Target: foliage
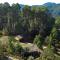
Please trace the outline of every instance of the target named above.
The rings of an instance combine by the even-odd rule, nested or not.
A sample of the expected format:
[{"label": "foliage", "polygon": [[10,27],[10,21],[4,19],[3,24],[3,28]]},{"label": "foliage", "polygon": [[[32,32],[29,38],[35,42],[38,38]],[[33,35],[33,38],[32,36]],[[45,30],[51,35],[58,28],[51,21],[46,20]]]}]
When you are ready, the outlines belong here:
[{"label": "foliage", "polygon": [[40,48],[42,48],[43,42],[43,38],[39,35],[41,34],[37,35],[36,36],[34,39],[34,44],[35,44]]},{"label": "foliage", "polygon": [[60,16],[58,16],[57,18],[56,16],[55,24],[58,24],[59,26],[60,22]]},{"label": "foliage", "polygon": [[45,50],[44,48],[44,52],[40,55],[40,60],[54,60],[55,58],[53,50],[48,46]]},{"label": "foliage", "polygon": [[[8,35],[13,34],[21,34],[25,33],[23,34],[29,33],[34,30],[38,30],[38,32],[40,32],[42,36],[45,36],[49,33],[44,33],[47,32],[49,28],[50,31],[53,24],[52,23],[53,18],[51,15],[51,18],[49,12],[48,14],[48,9],[47,8],[43,6],[37,7],[29,6],[25,5],[22,9],[22,11],[20,6],[17,2],[17,4],[12,4],[12,6],[9,5],[9,3],[3,3],[5,4],[0,4],[0,21],[1,19],[0,24],[1,22],[0,26],[0,30],[4,30],[1,32],[4,32],[4,34],[10,34]],[[47,26],[48,25],[50,26]],[[46,35],[43,35],[44,34]]]},{"label": "foliage", "polygon": [[13,53],[15,52],[15,48],[12,42],[11,38],[9,38],[9,44],[7,49],[8,53],[14,54]]},{"label": "foliage", "polygon": [[[27,38],[31,36],[33,37],[30,38],[34,38],[34,41],[33,43],[35,44],[40,48],[42,48],[42,45],[44,45],[44,43],[47,43],[47,48],[43,51],[45,52],[41,54],[40,59],[43,60],[50,60],[48,59],[53,60],[54,60],[55,56],[54,57],[54,53],[52,49],[52,42],[54,45],[56,40],[57,41],[59,42],[60,38],[60,16],[55,18],[53,16],[55,15],[52,16],[49,9],[47,7],[43,6],[37,6],[39,7],[35,6],[30,6],[24,5],[24,6],[22,9],[21,7],[18,3],[16,4],[12,4],[11,7],[9,3],[3,3],[5,4],[0,4],[0,32],[1,30],[0,35],[4,34],[2,35],[16,35],[20,34],[18,35],[22,34],[24,38]],[[20,44],[20,43],[15,41],[14,37],[10,37],[9,39],[9,43],[7,48],[6,49],[9,54],[15,54],[13,53],[17,54],[20,54],[23,50],[23,49]],[[4,48],[1,44],[0,47],[0,54],[1,54],[5,53],[2,51],[4,51],[3,47]],[[28,35],[29,33],[29,35],[30,36],[26,37],[23,35],[26,34]],[[30,59],[31,60],[35,59],[31,57],[29,57],[28,60]],[[37,31],[37,33],[34,32]],[[27,49],[26,49],[27,51],[29,50]],[[52,8],[51,11],[53,10]],[[34,37],[33,36],[31,35],[34,35]],[[17,43],[16,45],[14,44]],[[50,6],[49,8],[51,8]],[[56,7],[58,8],[60,7]],[[55,9],[57,10],[59,9]]]},{"label": "foliage", "polygon": [[10,37],[9,40],[9,44],[7,49],[8,51],[8,53],[13,54],[22,54],[20,53],[24,50],[23,49],[20,44],[20,43],[17,42],[16,44],[16,40],[15,42],[13,37]]},{"label": "foliage", "polygon": [[19,44],[21,43],[17,43],[15,47],[15,53],[20,54],[23,52],[23,49],[21,45]]}]

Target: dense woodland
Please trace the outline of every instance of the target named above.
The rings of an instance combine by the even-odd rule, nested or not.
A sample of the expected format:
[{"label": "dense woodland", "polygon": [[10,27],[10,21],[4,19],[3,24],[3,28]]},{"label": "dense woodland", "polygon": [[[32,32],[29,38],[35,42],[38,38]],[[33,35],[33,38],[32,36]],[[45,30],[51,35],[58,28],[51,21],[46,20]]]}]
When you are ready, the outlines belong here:
[{"label": "dense woodland", "polygon": [[[30,39],[27,40],[30,40],[31,39],[32,40],[32,44],[36,44],[38,47],[40,49],[44,52],[42,53],[41,53],[39,58],[37,59],[32,58],[34,57],[25,58],[24,56],[24,60],[57,60],[58,57],[58,60],[60,60],[60,56],[59,58],[60,52],[59,54],[57,49],[60,49],[60,16],[55,16],[55,17],[51,14],[46,6],[33,6],[23,5],[25,6],[21,8],[21,5],[17,3],[18,4],[12,4],[10,7],[10,4],[6,2],[7,3],[2,4],[1,2],[0,5],[0,36],[5,36],[3,35],[8,36],[10,36],[9,40],[9,48],[11,50],[8,50],[9,55],[10,54],[17,54],[16,52],[18,52],[18,56],[19,55],[23,49],[22,47],[18,45],[14,48],[12,42],[11,43],[12,39],[14,42],[14,38],[12,37],[11,36],[22,35],[20,34],[24,35],[26,34],[28,36],[29,34],[30,38]],[[4,48],[2,48],[2,46],[0,47],[4,52],[4,49],[6,50],[8,49],[6,48],[2,49]],[[48,47],[45,49],[43,49],[43,45],[44,46]],[[5,55],[4,54],[3,52],[1,53],[0,54],[1,54]],[[25,37],[27,38],[29,37],[27,37]],[[20,60],[22,60],[21,58]]]}]

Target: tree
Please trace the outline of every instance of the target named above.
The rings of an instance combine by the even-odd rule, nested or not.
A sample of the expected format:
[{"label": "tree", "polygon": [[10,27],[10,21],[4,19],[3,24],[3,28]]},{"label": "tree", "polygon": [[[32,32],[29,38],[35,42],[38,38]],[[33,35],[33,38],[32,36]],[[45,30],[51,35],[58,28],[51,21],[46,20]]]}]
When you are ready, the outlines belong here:
[{"label": "tree", "polygon": [[[22,8],[22,11],[20,5],[17,3],[17,4],[12,4],[12,6],[9,5],[8,3],[0,4],[0,23],[2,24],[0,25],[0,29],[3,30],[4,28],[6,31],[9,32],[9,34],[20,34],[20,33],[22,34],[25,33],[26,34],[26,33],[29,33],[32,32],[33,30],[37,30],[42,36],[46,36],[47,34],[49,34],[50,31],[53,24],[53,22],[52,22],[53,19],[52,16],[50,16],[50,14],[48,13],[48,9],[45,7],[44,6],[39,6],[39,7],[33,6],[31,7],[31,6],[27,6],[26,4],[24,7]],[[48,31],[48,33],[47,32]],[[46,22],[45,21],[46,21]],[[49,30],[49,31],[48,30]]]}]

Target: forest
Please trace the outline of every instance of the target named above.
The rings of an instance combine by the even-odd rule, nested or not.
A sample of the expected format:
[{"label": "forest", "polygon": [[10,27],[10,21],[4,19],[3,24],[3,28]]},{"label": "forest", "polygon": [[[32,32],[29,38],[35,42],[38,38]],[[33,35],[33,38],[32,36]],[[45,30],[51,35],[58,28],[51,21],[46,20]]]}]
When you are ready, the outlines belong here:
[{"label": "forest", "polygon": [[3,3],[5,4],[0,3],[0,60],[11,60],[9,59],[14,60],[14,59],[17,60],[60,60],[60,15],[56,15],[51,13],[47,6],[43,5],[39,6],[31,6],[25,5],[21,6],[21,4],[18,4],[18,3],[10,5],[8,2]]}]

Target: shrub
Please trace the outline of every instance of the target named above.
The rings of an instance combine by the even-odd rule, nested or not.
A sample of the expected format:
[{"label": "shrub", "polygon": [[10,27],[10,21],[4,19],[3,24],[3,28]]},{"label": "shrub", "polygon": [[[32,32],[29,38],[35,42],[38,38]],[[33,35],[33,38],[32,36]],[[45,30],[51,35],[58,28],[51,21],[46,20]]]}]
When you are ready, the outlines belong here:
[{"label": "shrub", "polygon": [[8,49],[8,53],[13,54],[22,54],[20,53],[24,50],[23,49],[20,44],[19,42],[15,42],[14,38],[12,37],[9,38],[9,43],[8,47],[7,51]]},{"label": "shrub", "polygon": [[22,46],[18,43],[17,43],[15,47],[15,53],[21,54],[21,53],[23,50]]},{"label": "shrub", "polygon": [[45,49],[44,48],[44,52],[40,55],[40,60],[55,60],[55,56],[53,51],[49,46]]},{"label": "shrub", "polygon": [[35,44],[40,48],[42,48],[43,40],[43,38],[39,35],[41,34],[37,35],[36,36],[34,40],[34,44]]},{"label": "shrub", "polygon": [[9,38],[9,44],[7,49],[8,53],[12,53],[12,55],[15,51],[15,48],[12,42],[12,40],[13,39]]}]

